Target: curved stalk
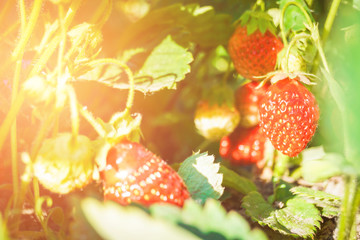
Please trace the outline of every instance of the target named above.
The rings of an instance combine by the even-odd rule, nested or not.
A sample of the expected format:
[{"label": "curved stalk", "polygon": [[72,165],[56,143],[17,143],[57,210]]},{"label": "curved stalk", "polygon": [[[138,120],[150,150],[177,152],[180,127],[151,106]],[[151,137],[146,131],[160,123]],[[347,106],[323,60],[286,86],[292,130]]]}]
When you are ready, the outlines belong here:
[{"label": "curved stalk", "polygon": [[101,1],[101,3],[94,15],[92,17],[90,21],[91,23],[96,24],[100,27],[104,26],[103,25],[108,19],[109,18],[112,11],[113,4],[113,0],[109,0],[105,1]]},{"label": "curved stalk", "polygon": [[63,62],[64,53],[65,49],[67,32],[67,29],[64,23],[64,8],[62,4],[59,4],[58,6],[59,18],[61,34],[61,38],[58,55],[57,69],[58,79],[61,78],[62,74]]},{"label": "curved stalk", "polygon": [[310,26],[312,25],[312,21],[308,13],[304,7],[300,4],[297,2],[287,2],[282,9],[280,17],[280,25],[281,35],[283,43],[285,46],[286,47],[288,43],[287,42],[286,35],[284,27],[284,17],[286,9],[291,5],[294,5],[300,9],[303,13],[307,21]]},{"label": "curved stalk", "polygon": [[103,138],[106,137],[106,132],[103,126],[98,122],[96,120],[90,112],[84,107],[78,104],[78,109],[79,107],[80,112],[82,115],[90,124],[95,130],[98,134],[99,136]]},{"label": "curved stalk", "polygon": [[[100,64],[115,64],[122,68],[124,70],[128,77],[129,81],[129,91],[125,109],[123,112],[124,116],[130,113],[133,103],[135,91],[135,86],[133,73],[127,65],[116,59],[109,58],[106,58],[102,59],[94,60],[88,63],[91,67],[92,66]],[[113,121],[115,122],[119,119],[117,119]]]},{"label": "curved stalk", "polygon": [[25,32],[26,22],[26,9],[24,0],[19,0],[20,15],[21,29],[21,33],[24,33]]},{"label": "curved stalk", "polygon": [[32,11],[30,15],[30,17],[24,33],[21,36],[20,40],[15,49],[12,55],[13,60],[14,59],[18,59],[19,55],[25,50],[25,47],[35,27],[41,8],[43,0],[34,0]]}]

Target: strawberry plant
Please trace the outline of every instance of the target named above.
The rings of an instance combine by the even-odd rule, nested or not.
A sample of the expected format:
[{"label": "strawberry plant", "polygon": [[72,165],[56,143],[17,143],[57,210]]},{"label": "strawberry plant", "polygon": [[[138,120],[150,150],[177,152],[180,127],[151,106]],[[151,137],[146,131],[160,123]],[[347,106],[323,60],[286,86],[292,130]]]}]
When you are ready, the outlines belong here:
[{"label": "strawberry plant", "polygon": [[188,0],[156,1],[134,0],[33,0],[5,0],[0,2],[0,212],[0,239],[300,239],[360,239],[360,186],[360,154],[359,149],[360,129],[359,73],[360,44],[360,1],[324,1],[302,0],[204,1]]}]

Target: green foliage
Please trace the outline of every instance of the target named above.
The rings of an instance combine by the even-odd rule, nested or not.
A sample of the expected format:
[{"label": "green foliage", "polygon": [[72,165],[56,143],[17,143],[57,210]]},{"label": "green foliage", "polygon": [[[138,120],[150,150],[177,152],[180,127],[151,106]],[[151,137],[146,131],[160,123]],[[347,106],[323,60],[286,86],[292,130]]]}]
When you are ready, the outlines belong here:
[{"label": "green foliage", "polygon": [[[296,6],[292,4],[290,5],[289,5],[285,11],[284,16],[284,22],[285,32],[287,32],[291,30],[295,32],[305,30],[306,28],[305,24],[309,24],[303,12]],[[311,18],[312,18],[312,16],[310,12],[310,10],[304,0],[280,0],[279,2],[279,6],[281,10],[282,10],[287,3],[291,2],[295,2],[299,4],[304,7],[304,8]]]},{"label": "green foliage", "polygon": [[256,229],[251,231],[249,226],[245,219],[241,217],[238,213],[231,211],[227,213],[218,201],[209,199],[203,207],[193,201],[187,201],[182,210],[173,206],[167,205],[154,205],[150,207],[150,211],[153,216],[157,218],[161,218],[177,224],[194,233],[202,239],[251,239],[258,240],[267,239],[265,235],[260,231]]},{"label": "green foliage", "polygon": [[[185,48],[177,44],[170,35],[167,35],[160,44],[153,49],[141,68],[135,73],[135,89],[144,93],[156,92],[165,88],[170,89],[175,89],[178,82],[184,79],[186,74],[190,72],[190,64],[193,60],[192,54]],[[95,81],[117,89],[129,89],[129,82],[122,80],[123,70],[120,66],[110,65],[105,66],[99,65],[88,71],[77,78],[76,80]],[[143,49],[133,49],[124,53],[123,57],[125,60],[143,52]]]},{"label": "green foliage", "polygon": [[319,210],[312,204],[300,198],[294,197],[279,205],[283,205],[282,208],[277,209],[263,199],[260,193],[255,191],[250,193],[245,197],[244,197],[242,206],[245,208],[247,214],[255,221],[262,225],[266,225],[275,230],[285,235],[290,235],[304,237],[311,237],[316,233],[316,228],[320,228],[321,216]]},{"label": "green foliage", "polygon": [[249,35],[256,31],[258,29],[263,35],[268,29],[271,33],[276,34],[276,29],[274,25],[272,17],[267,13],[266,12],[256,11],[246,11],[241,17],[240,19],[241,25],[245,26],[246,24],[247,30],[247,34]]},{"label": "green foliage", "polygon": [[209,198],[219,199],[224,191],[224,187],[222,186],[223,178],[223,174],[219,173],[220,163],[214,163],[214,156],[210,156],[206,153],[196,153],[185,160],[181,165],[178,172],[184,181],[193,199],[203,204]]},{"label": "green foliage", "polygon": [[182,44],[188,45],[188,41],[194,42],[203,47],[214,47],[220,44],[226,44],[229,37],[232,32],[231,25],[231,16],[226,14],[216,14],[212,6],[204,6],[200,7],[199,4],[190,4],[186,5],[178,4],[174,4],[150,11],[146,16],[135,23],[130,25],[123,33],[123,36],[118,44],[120,51],[136,47],[143,47],[147,49],[166,36],[166,35],[171,34],[174,39]]},{"label": "green foliage", "polygon": [[222,165],[220,167],[220,173],[222,173],[224,177],[223,182],[223,186],[231,188],[243,194],[247,194],[253,191],[257,191],[256,185],[249,179],[244,177],[229,169]]},{"label": "green foliage", "polygon": [[203,207],[191,199],[187,201],[182,209],[173,205],[163,204],[154,204],[149,209],[149,214],[141,208],[134,206],[130,206],[124,207],[112,202],[102,203],[92,198],[88,198],[81,201],[82,210],[86,218],[99,235],[105,239],[147,239],[151,238],[158,239],[246,239],[264,240],[267,239],[264,233],[259,230],[251,230],[245,219],[235,212],[226,212],[219,202],[211,199],[207,201]]},{"label": "green foliage", "polygon": [[[190,68],[189,63],[191,63],[193,59],[192,54],[172,40],[171,36],[167,36],[151,53],[146,60],[142,67],[135,76],[137,80],[136,89],[141,91],[145,93],[148,92],[154,92],[163,89],[163,88],[174,89],[176,88],[176,83],[184,79],[186,73],[190,72]],[[145,82],[140,80],[145,79]]]},{"label": "green foliage", "polygon": [[322,216],[324,216],[330,218],[336,216],[338,216],[339,212],[339,209],[341,205],[341,198],[337,196],[321,191],[308,188],[299,186],[291,189],[290,191],[295,194],[306,200],[306,201],[314,204],[319,208],[320,208]]},{"label": "green foliage", "polygon": [[342,173],[351,174],[355,174],[355,170],[345,159],[341,154],[335,153],[325,153],[322,147],[315,148],[311,148],[307,149],[302,152],[302,174],[305,180],[311,182],[319,182],[327,179],[334,176],[341,175]]},{"label": "green foliage", "polygon": [[102,203],[94,199],[88,198],[83,200],[81,206],[86,218],[92,226],[102,238],[111,240],[124,239],[139,239],[137,240],[153,237],[159,239],[179,239],[177,240],[186,239],[199,239],[199,238],[181,228],[159,219],[154,219],[141,209],[136,207],[123,207],[113,202]]}]

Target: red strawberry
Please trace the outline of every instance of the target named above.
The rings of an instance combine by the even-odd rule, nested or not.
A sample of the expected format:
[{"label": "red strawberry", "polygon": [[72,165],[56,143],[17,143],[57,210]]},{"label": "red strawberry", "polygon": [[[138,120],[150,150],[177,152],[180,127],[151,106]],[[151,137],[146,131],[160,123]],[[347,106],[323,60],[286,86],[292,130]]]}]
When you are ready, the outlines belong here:
[{"label": "red strawberry", "polygon": [[265,135],[268,137],[275,148],[288,156],[293,157],[299,154],[308,144],[316,130],[319,117],[319,109],[313,94],[298,81],[301,76],[300,76],[293,79],[286,77],[278,81],[274,84],[270,86],[262,102],[260,109],[260,125]]},{"label": "red strawberry", "polygon": [[231,56],[235,68],[240,75],[244,77],[255,81],[260,79],[254,77],[263,76],[275,69],[277,58],[277,54],[283,47],[282,40],[275,35],[275,28],[271,21],[271,17],[265,13],[257,12],[253,13],[248,11],[241,18],[241,25],[238,26],[229,41],[228,47],[230,56]]},{"label": "red strawberry", "polygon": [[158,157],[138,143],[127,141],[123,141],[110,149],[107,156],[107,161],[105,169],[100,173],[104,183],[104,194],[105,200],[112,200],[124,205],[135,202],[148,206],[157,202],[164,202],[182,206],[185,200],[189,197],[189,193],[183,181],[177,173],[163,160]]},{"label": "red strawberry", "polygon": [[261,131],[260,127],[256,126],[251,128],[244,128],[240,126],[230,135],[222,138],[220,143],[220,147],[219,152],[222,157],[230,160],[231,164],[240,165],[254,164],[262,160],[264,156],[264,151],[266,138]]},{"label": "red strawberry", "polygon": [[258,125],[260,117],[259,112],[260,103],[262,99],[265,95],[265,93],[270,84],[267,84],[257,90],[256,88],[259,84],[255,82],[251,82],[244,85],[237,89],[236,94],[236,106],[240,113],[241,117],[240,125],[244,127],[252,127]]}]

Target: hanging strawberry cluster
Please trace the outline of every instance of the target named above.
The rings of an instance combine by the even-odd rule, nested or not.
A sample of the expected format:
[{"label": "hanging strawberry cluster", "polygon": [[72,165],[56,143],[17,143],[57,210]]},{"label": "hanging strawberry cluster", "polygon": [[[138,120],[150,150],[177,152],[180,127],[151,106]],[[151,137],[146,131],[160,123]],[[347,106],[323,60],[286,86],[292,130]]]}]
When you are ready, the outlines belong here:
[{"label": "hanging strawberry cluster", "polygon": [[[311,84],[305,72],[308,66],[304,60],[303,53],[308,46],[307,40],[302,38],[302,32],[296,29],[297,33],[292,32],[290,45],[288,43],[281,23],[282,40],[278,35],[273,19],[264,9],[263,1],[257,1],[252,10],[246,11],[236,23],[236,28],[228,43],[228,51],[235,69],[239,75],[248,80],[237,89],[236,93],[228,91],[228,95],[232,102],[225,107],[220,104],[213,105],[199,103],[195,116],[195,125],[201,135],[210,140],[220,140],[220,155],[234,164],[251,164],[260,162],[264,157],[264,150],[266,141],[270,141],[274,148],[282,153],[291,157],[297,156],[307,145],[316,131],[319,115],[319,109],[314,96],[303,84]],[[282,23],[284,18],[280,17]]]}]

